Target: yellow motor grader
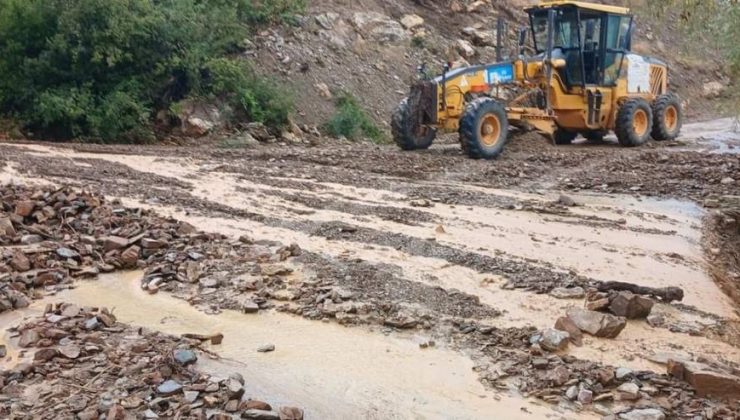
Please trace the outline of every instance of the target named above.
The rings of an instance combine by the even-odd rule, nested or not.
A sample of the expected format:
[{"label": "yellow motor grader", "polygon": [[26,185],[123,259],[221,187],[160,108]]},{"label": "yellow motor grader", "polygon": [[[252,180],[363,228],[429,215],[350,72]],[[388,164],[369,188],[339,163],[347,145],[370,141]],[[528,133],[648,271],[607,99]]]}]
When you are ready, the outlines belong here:
[{"label": "yellow motor grader", "polygon": [[[506,143],[510,125],[526,129],[534,129],[552,139],[557,144],[569,144],[580,134],[591,140],[600,140],[610,131],[614,131],[620,144],[626,147],[641,146],[651,137],[657,141],[677,138],[682,125],[682,108],[678,97],[668,91],[667,65],[656,59],[631,53],[633,18],[627,8],[573,1],[547,1],[527,9],[530,27],[520,30],[518,58],[510,61],[452,69],[447,65],[440,76],[433,78],[423,76],[411,89],[409,96],[402,101],[392,116],[391,127],[395,142],[403,150],[426,149],[432,144],[438,131],[451,132],[458,131],[463,151],[472,158],[493,159],[501,153]],[[535,54],[524,56],[526,38],[531,31]],[[497,51],[501,51],[500,25]]]}]

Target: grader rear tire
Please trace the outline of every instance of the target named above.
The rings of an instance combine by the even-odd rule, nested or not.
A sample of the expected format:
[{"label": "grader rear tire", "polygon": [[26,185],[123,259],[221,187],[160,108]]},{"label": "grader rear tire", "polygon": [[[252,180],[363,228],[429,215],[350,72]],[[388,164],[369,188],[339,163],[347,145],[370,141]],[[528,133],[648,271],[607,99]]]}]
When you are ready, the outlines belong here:
[{"label": "grader rear tire", "polygon": [[462,149],[468,156],[474,159],[493,159],[500,155],[505,145],[508,134],[508,121],[505,109],[500,103],[490,98],[478,98],[467,104],[459,123],[459,133]]},{"label": "grader rear tire", "polygon": [[653,117],[652,110],[647,101],[641,98],[632,98],[624,102],[617,113],[615,132],[620,144],[625,147],[633,147],[643,145],[649,140],[653,126]]},{"label": "grader rear tire", "polygon": [[673,94],[666,94],[658,97],[653,104],[653,120],[652,137],[657,141],[672,140],[676,138],[679,134],[682,126],[683,118],[682,110],[679,98]]},{"label": "grader rear tire", "polygon": [[406,151],[424,149],[429,148],[433,142],[436,136],[436,129],[425,126],[421,126],[412,120],[410,107],[408,103],[408,99],[404,99],[395,110],[392,116],[391,123],[391,130],[394,141],[401,149]]}]

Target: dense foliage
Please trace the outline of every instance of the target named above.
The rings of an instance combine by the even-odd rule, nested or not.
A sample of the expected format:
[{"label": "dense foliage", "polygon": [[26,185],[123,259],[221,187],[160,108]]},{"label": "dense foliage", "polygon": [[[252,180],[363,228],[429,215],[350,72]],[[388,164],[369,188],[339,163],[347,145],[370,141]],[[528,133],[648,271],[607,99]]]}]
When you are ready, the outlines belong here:
[{"label": "dense foliage", "polygon": [[303,7],[302,0],[0,0],[0,114],[17,119],[28,129],[39,135],[56,138],[86,137],[106,140],[151,138],[153,114],[187,97],[215,95],[223,97],[250,119],[273,125],[284,124],[291,107],[283,95],[276,92],[272,84],[257,77],[243,61],[223,58],[236,56],[255,25],[288,19]]},{"label": "dense foliage", "polygon": [[374,123],[370,117],[354,97],[347,93],[340,94],[336,101],[336,109],[335,113],[329,121],[325,124],[324,129],[331,135],[338,137],[343,136],[352,140],[356,140],[362,137],[368,138],[376,142],[380,142],[384,140],[383,133]]}]

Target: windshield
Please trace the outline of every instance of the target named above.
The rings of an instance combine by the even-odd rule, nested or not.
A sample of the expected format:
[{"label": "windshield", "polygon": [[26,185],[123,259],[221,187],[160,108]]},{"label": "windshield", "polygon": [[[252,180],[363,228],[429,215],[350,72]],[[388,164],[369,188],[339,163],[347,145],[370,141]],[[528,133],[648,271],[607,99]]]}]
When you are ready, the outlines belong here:
[{"label": "windshield", "polygon": [[[553,47],[566,49],[573,48],[579,48],[578,35],[578,23],[577,14],[575,9],[568,9],[564,10],[558,10],[555,21],[554,40]],[[542,11],[533,12],[531,16],[536,51],[540,53],[545,51],[547,40],[547,10],[540,10]]]}]

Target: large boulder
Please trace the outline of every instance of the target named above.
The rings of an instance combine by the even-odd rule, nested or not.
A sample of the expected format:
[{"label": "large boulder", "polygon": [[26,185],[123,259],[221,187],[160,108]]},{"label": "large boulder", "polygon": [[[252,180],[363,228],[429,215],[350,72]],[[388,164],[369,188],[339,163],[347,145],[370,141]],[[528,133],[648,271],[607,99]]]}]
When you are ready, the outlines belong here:
[{"label": "large boulder", "polygon": [[720,372],[707,365],[701,363],[675,360],[670,359],[667,365],[667,373],[676,378],[684,381],[688,383],[695,389],[698,396],[703,397],[707,397],[735,399],[740,395],[740,377],[727,373]]},{"label": "large boulder", "polygon": [[572,308],[567,311],[567,317],[582,331],[595,336],[600,337],[613,338],[619,335],[626,325],[626,321],[624,318],[580,308]]},{"label": "large boulder", "polygon": [[581,346],[583,338],[583,333],[571,319],[567,317],[559,317],[554,326],[555,329],[567,332],[569,336],[570,341],[574,343],[577,346]]},{"label": "large boulder", "polygon": [[643,296],[634,294],[628,291],[620,291],[610,300],[609,311],[615,315],[631,319],[646,318],[650,313],[654,304],[652,300]]},{"label": "large boulder", "polygon": [[375,41],[384,44],[388,44],[399,43],[408,39],[409,35],[402,25],[398,22],[383,14],[375,12],[358,12],[353,15],[351,20],[356,29],[367,39]]}]

